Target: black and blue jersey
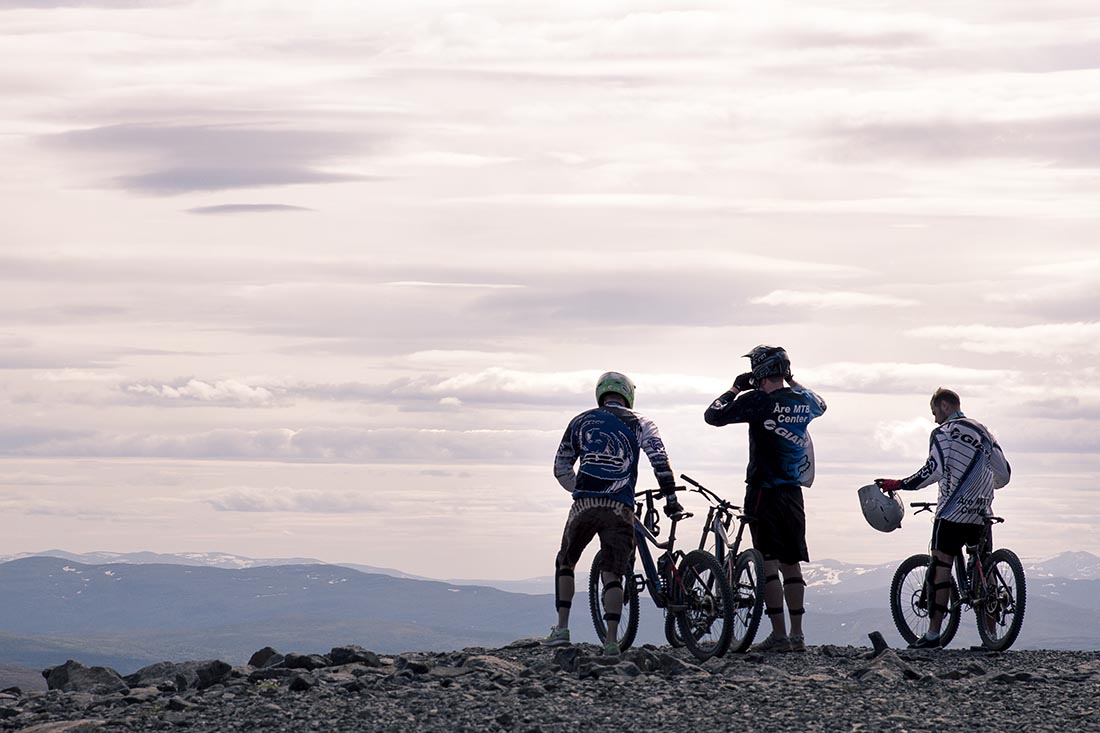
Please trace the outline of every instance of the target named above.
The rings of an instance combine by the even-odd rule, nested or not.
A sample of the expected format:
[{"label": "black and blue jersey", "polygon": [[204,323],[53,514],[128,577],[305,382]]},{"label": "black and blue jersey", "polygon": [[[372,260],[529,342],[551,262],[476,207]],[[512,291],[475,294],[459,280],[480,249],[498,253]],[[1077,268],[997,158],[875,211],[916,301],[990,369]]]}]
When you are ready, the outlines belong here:
[{"label": "black and blue jersey", "polygon": [[776,486],[811,486],[814,480],[815,468],[813,444],[808,431],[809,422],[826,412],[826,404],[820,397],[810,390],[798,386],[781,388],[770,393],[759,390],[751,390],[738,395],[731,390],[716,398],[706,411],[704,417],[708,424],[718,426],[736,423],[747,423],[749,427],[749,460],[746,479],[748,485],[758,488],[770,488]]},{"label": "black and blue jersey", "polygon": [[[671,494],[675,485],[674,475],[669,463],[666,451],[656,426],[651,420],[623,406],[613,403],[583,412],[571,420],[559,445],[554,462],[554,474],[563,487],[572,492],[574,499],[594,497],[607,499],[633,506],[638,473],[640,453],[645,452],[655,473],[659,487]],[[579,462],[579,468],[575,471],[573,466]]]}]

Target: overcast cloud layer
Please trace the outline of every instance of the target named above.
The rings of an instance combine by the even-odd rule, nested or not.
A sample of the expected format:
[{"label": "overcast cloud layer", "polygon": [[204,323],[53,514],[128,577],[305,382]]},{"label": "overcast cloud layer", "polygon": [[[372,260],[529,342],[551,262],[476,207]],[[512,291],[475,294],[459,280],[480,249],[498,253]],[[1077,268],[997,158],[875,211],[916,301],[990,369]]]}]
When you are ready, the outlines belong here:
[{"label": "overcast cloud layer", "polygon": [[890,536],[873,532],[859,514],[854,491],[877,476],[904,476],[920,467],[928,441],[928,395],[941,384],[960,391],[966,411],[1000,436],[1015,475],[994,506],[1007,519],[998,541],[1035,558],[1073,549],[1100,553],[1100,469],[1100,225],[1100,10],[1085,0],[1049,2],[750,4],[658,1],[541,4],[433,2],[276,4],[60,0],[0,3],[0,190],[6,209],[0,228],[0,554],[48,549],[176,552],[202,550],[366,563],[432,576],[519,577],[549,574],[569,499],[550,475],[553,452],[569,417],[590,406],[595,375],[618,368],[639,382],[638,408],[659,422],[675,468],[739,500],[746,456],[745,428],[705,426],[701,412],[747,366],[741,355],[758,343],[781,343],[793,355],[795,374],[830,403],[813,430],[820,468],[808,501],[811,557],[879,563],[926,547],[930,524],[914,518]]}]

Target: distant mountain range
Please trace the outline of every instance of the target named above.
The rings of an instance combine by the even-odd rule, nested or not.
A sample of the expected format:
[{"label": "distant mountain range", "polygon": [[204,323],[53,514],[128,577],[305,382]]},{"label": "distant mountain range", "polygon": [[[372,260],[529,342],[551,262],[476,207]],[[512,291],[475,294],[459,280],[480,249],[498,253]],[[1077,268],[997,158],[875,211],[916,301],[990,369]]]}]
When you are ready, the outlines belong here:
[{"label": "distant mountain range", "polygon": [[[56,552],[0,560],[0,664],[39,669],[73,658],[129,672],[154,661],[217,658],[240,664],[261,647],[271,645],[283,651],[314,652],[345,644],[358,644],[382,653],[500,646],[518,638],[543,635],[554,619],[552,587],[549,577],[515,581],[436,581],[383,568],[331,565],[309,560],[258,560],[220,553],[175,555],[102,553],[80,554]],[[1028,610],[1017,648],[1100,649],[1100,557],[1078,551],[1027,564]],[[807,630],[810,644],[868,645],[867,634],[878,629],[894,645],[902,644],[888,612],[888,587],[897,563],[861,565],[824,561],[807,565]],[[639,643],[665,644],[662,614],[644,597]],[[595,641],[586,594],[577,593],[572,627],[575,641]],[[965,618],[955,646],[977,643],[973,620]]]}]

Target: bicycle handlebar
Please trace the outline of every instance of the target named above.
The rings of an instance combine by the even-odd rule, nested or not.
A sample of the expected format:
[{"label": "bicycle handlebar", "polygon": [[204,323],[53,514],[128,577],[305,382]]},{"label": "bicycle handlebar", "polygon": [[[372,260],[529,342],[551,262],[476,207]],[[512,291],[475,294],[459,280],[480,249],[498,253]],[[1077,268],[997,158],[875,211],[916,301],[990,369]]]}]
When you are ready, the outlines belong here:
[{"label": "bicycle handlebar", "polygon": [[686,490],[691,491],[695,491],[701,494],[720,509],[725,510],[731,510],[735,512],[740,512],[742,508],[729,502],[689,477],[685,474],[681,474],[679,477],[696,488]]}]

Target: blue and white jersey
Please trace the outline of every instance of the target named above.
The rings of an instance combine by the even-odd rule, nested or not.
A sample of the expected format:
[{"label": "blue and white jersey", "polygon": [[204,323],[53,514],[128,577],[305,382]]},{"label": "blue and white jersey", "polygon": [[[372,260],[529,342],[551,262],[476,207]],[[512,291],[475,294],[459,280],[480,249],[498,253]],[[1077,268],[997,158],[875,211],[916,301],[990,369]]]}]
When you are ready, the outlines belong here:
[{"label": "blue and white jersey", "polygon": [[947,521],[969,524],[984,524],[984,517],[989,515],[995,489],[1005,486],[1010,481],[1011,469],[1000,446],[982,424],[957,413],[931,432],[929,458],[919,471],[901,481],[901,490],[917,490],[939,480],[939,491],[936,516]]},{"label": "blue and white jersey", "polygon": [[[623,406],[613,403],[583,412],[571,420],[559,445],[554,462],[554,473],[559,483],[576,498],[599,497],[633,506],[641,450],[645,452],[654,471],[660,488],[671,493],[675,485],[674,474],[670,466],[665,448],[655,424],[647,418]],[[579,469],[575,471],[573,466],[579,462]]]},{"label": "blue and white jersey", "polygon": [[705,412],[704,419],[709,425],[720,426],[735,423],[749,423],[749,461],[746,477],[747,484],[759,488],[769,488],[777,486],[811,486],[815,476],[815,461],[813,443],[808,431],[809,423],[826,412],[826,404],[817,394],[801,386],[782,388],[769,393],[759,390],[751,390],[735,396],[730,390],[716,399]]}]

